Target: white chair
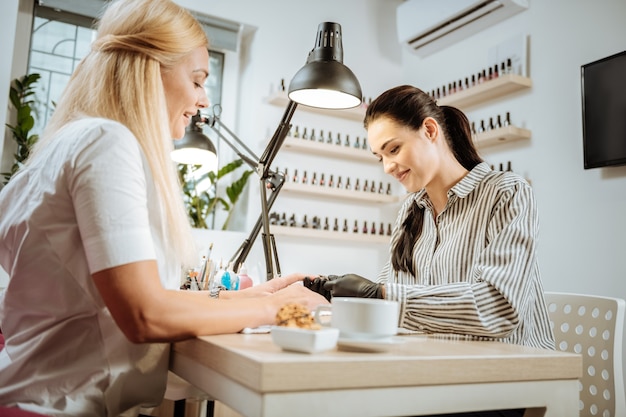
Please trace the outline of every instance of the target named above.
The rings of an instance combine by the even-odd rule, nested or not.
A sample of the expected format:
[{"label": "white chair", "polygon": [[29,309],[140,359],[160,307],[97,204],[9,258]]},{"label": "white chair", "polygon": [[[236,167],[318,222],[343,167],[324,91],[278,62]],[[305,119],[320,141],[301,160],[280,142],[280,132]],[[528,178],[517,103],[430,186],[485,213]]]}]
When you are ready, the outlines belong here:
[{"label": "white chair", "polygon": [[625,310],[626,303],[623,299],[567,293],[546,292],[545,297],[555,338],[556,346],[558,350],[581,354],[583,361],[583,375],[580,381],[580,416],[621,417],[626,416],[626,402],[624,388],[622,361],[622,341]]}]

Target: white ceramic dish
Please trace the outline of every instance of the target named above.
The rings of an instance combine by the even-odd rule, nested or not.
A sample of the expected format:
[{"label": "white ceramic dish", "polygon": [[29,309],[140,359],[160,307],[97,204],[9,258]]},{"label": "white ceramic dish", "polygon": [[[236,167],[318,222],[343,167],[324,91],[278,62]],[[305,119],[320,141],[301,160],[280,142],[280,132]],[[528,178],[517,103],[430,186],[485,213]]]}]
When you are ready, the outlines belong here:
[{"label": "white ceramic dish", "polygon": [[337,345],[337,341],[339,337],[339,329],[333,328],[324,328],[317,330],[311,330],[281,326],[273,326],[271,332],[272,341],[285,350],[292,351],[310,353],[320,352],[332,349]]},{"label": "white ceramic dish", "polygon": [[404,343],[404,341],[389,337],[390,338],[374,339],[361,339],[339,338],[337,344],[338,350],[358,352],[383,352],[387,351],[396,345]]}]

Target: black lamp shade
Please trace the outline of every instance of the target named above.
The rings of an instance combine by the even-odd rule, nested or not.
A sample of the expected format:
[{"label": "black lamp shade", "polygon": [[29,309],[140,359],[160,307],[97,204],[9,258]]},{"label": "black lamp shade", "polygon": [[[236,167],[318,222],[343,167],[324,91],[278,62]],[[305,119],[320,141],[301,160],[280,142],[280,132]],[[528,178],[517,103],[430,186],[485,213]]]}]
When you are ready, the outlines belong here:
[{"label": "black lamp shade", "polygon": [[171,154],[172,159],[178,163],[185,164],[202,165],[209,170],[215,171],[217,167],[217,154],[216,149],[209,137],[203,134],[202,129],[198,124],[202,121],[199,111],[192,119],[190,123],[187,127],[183,138],[179,140],[174,141],[175,150]]},{"label": "black lamp shade", "polygon": [[358,80],[352,71],[343,64],[343,53],[341,27],[338,23],[324,22],[319,25],[314,49],[310,52],[306,63],[296,74],[290,82],[288,95],[290,99],[297,103],[313,107],[337,109],[356,107],[361,103],[362,93]]}]

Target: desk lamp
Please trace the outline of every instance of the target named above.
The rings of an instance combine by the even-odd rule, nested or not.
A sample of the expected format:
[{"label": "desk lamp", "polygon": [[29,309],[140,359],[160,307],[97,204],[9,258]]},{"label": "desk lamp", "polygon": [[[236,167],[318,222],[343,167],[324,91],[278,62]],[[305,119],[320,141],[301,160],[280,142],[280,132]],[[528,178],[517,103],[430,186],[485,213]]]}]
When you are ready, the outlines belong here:
[{"label": "desk lamp", "polygon": [[[323,22],[318,27],[317,35],[314,47],[309,53],[306,63],[296,74],[290,82],[288,90],[289,103],[277,128],[260,158],[255,155],[233,132],[220,121],[221,110],[215,111],[213,115],[202,118],[202,122],[212,128],[218,136],[228,144],[243,161],[252,167],[260,179],[261,213],[249,236],[230,260],[237,269],[245,260],[262,226],[262,239],[268,280],[280,275],[280,269],[274,237],[270,232],[269,211],[285,181],[284,174],[270,170],[271,164],[283,143],[291,127],[290,122],[298,104],[319,108],[340,109],[355,107],[361,103],[362,94],[360,84],[351,70],[343,64],[342,32],[340,24],[331,22]],[[232,140],[245,150],[247,155],[225,136],[223,132],[228,133]],[[271,191],[269,197],[267,190]]]}]

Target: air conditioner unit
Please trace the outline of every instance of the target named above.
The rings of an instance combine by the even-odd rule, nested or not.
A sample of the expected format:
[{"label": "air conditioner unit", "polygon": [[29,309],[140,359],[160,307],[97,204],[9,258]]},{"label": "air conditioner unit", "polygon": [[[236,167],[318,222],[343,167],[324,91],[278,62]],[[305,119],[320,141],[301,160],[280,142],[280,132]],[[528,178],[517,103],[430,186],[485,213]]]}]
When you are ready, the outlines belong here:
[{"label": "air conditioner unit", "polygon": [[528,8],[528,0],[408,0],[397,6],[397,30],[399,41],[418,55],[427,56],[486,28]]}]

